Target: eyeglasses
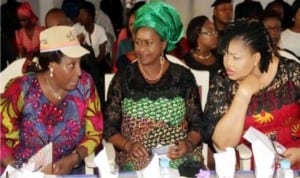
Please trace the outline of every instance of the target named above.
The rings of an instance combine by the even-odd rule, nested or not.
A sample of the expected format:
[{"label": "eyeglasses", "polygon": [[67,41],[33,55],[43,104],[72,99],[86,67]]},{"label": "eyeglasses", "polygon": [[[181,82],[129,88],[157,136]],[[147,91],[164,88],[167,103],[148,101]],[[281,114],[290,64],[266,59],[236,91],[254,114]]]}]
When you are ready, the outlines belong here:
[{"label": "eyeglasses", "polygon": [[218,31],[213,31],[209,32],[200,32],[200,34],[207,35],[207,36],[211,36],[218,35]]}]

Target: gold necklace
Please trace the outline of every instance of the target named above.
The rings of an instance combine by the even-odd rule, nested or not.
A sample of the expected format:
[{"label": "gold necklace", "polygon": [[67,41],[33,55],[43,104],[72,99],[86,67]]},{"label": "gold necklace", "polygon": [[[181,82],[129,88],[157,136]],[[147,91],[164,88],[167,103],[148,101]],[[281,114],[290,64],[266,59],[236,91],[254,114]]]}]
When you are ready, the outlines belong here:
[{"label": "gold necklace", "polygon": [[165,62],[165,60],[162,56],[160,59],[160,69],[159,74],[155,77],[151,77],[145,72],[143,67],[142,64],[141,65],[138,59],[137,62],[138,60],[138,65],[141,72],[143,76],[148,82],[153,83],[157,82],[162,76]]},{"label": "gold necklace", "polygon": [[192,53],[194,56],[195,57],[198,59],[203,60],[205,60],[211,57],[212,55],[212,54],[209,50],[209,54],[205,56],[200,55],[195,52],[197,51],[192,51]]},{"label": "gold necklace", "polygon": [[51,91],[53,95],[57,100],[61,100],[63,98],[58,94],[56,93],[50,84],[48,78],[45,76],[44,76],[46,80],[48,87]]}]

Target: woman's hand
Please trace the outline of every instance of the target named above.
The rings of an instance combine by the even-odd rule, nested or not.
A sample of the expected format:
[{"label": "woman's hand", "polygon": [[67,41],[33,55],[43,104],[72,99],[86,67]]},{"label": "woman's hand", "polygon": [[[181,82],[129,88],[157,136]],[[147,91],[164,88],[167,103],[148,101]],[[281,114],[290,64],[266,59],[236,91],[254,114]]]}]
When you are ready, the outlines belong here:
[{"label": "woman's hand", "polygon": [[189,148],[187,141],[181,140],[182,141],[178,141],[178,143],[170,146],[168,152],[168,157],[171,159],[177,159],[183,157],[186,153],[191,152],[193,148]]},{"label": "woman's hand", "polygon": [[52,169],[53,172],[52,173],[56,175],[62,175],[69,174],[74,166],[77,164],[78,164],[79,160],[78,156],[76,154],[72,153],[73,154],[69,154],[69,155],[62,158],[53,164]]},{"label": "woman's hand", "polygon": [[125,148],[125,151],[129,153],[136,158],[144,157],[148,157],[149,155],[147,150],[141,143],[137,142],[131,142],[127,145],[129,146]]},{"label": "woman's hand", "polygon": [[13,156],[9,156],[5,158],[1,160],[0,159],[1,164],[3,167],[7,167],[9,165],[13,166],[14,164],[15,166],[16,160]]},{"label": "woman's hand", "polygon": [[239,82],[239,87],[238,92],[239,92],[243,95],[248,98],[251,98],[253,94],[257,93],[258,92],[262,89],[263,89],[263,86],[260,81],[258,76],[254,75],[255,74],[251,74],[249,75]]},{"label": "woman's hand", "polygon": [[290,160],[292,166],[293,165],[296,163],[300,163],[300,148],[292,147],[293,148],[288,148],[283,154],[286,159]]}]

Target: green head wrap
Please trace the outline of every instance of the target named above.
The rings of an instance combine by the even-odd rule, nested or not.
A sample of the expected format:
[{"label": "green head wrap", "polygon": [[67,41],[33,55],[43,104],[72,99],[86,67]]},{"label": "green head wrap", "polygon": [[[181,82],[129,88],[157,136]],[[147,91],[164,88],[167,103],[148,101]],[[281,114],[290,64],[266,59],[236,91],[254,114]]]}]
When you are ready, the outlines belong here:
[{"label": "green head wrap", "polygon": [[135,15],[136,17],[133,29],[135,33],[136,33],[139,28],[144,27],[148,27],[153,29],[159,34],[162,39],[167,41],[167,46],[166,51],[170,51],[174,49],[182,37],[184,32],[183,27],[180,16],[179,15],[176,11],[176,9],[168,4],[161,1],[155,1],[153,2],[147,3],[140,8],[136,13]]}]

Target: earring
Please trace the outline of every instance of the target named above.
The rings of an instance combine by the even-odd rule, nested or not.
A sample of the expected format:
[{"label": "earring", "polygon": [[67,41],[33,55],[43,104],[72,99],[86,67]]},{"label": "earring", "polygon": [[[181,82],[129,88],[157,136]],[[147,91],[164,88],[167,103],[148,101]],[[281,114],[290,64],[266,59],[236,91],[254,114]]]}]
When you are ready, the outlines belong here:
[{"label": "earring", "polygon": [[164,64],[163,63],[165,59],[163,53],[162,53],[160,57],[160,64]]},{"label": "earring", "polygon": [[50,69],[50,77],[52,78],[54,76],[53,72],[54,70],[51,66]]}]

